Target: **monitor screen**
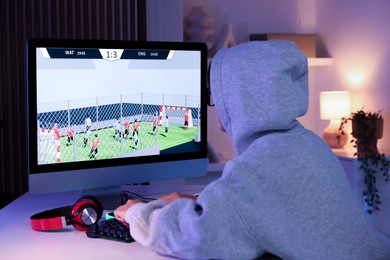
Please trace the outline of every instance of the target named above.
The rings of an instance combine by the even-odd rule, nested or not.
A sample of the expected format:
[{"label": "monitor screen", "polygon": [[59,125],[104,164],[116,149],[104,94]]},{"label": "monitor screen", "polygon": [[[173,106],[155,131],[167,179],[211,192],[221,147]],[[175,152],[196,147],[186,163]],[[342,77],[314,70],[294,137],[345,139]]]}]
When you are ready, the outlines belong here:
[{"label": "monitor screen", "polygon": [[185,178],[205,175],[207,166],[207,98],[206,81],[207,47],[202,43],[170,42],[147,42],[103,40],[30,39],[27,45],[28,75],[27,79],[28,101],[28,130],[29,188],[32,193],[54,192],[89,189],[144,182],[152,182],[169,179]]}]

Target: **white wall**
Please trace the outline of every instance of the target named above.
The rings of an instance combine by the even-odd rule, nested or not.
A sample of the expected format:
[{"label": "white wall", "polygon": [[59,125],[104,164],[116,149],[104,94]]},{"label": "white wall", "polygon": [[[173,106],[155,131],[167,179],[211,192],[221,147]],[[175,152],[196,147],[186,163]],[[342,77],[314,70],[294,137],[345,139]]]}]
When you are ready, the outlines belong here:
[{"label": "white wall", "polygon": [[[316,33],[318,38],[317,51],[319,55],[330,55],[333,59],[333,65],[328,67],[310,67],[309,72],[310,101],[308,114],[300,120],[305,126],[321,136],[329,121],[320,120],[319,111],[319,95],[320,91],[337,90],[347,90],[352,92],[352,112],[362,107],[373,112],[384,109],[385,125],[384,136],[379,143],[379,147],[390,150],[390,74],[387,70],[390,66],[390,35],[389,30],[390,18],[388,14],[390,9],[390,1],[380,0],[374,2],[365,0],[239,0],[226,0],[222,1],[212,0],[185,0],[183,4],[183,19],[189,16],[193,5],[202,5],[205,11],[212,16],[214,20],[211,26],[215,31],[212,39],[215,44],[219,39],[222,28],[225,23],[232,23],[233,32],[238,43],[249,41],[249,34],[256,33]],[[219,132],[215,120],[209,120],[209,129],[214,139],[220,139],[221,145],[229,146],[223,137],[218,136]],[[226,156],[231,156],[231,152],[222,147],[222,151],[226,150]],[[211,110],[211,119],[215,116]]]},{"label": "white wall", "polygon": [[[231,23],[237,43],[241,43],[249,40],[249,35],[259,33],[315,33],[315,1],[311,0],[239,0],[241,1],[231,0],[220,1],[214,0],[193,0],[191,1],[184,1],[184,19],[190,15],[192,6],[201,5],[206,13],[213,17],[213,22],[210,26],[214,29],[214,34],[212,40],[216,46],[221,34],[223,25],[227,23]],[[214,109],[209,109],[209,118],[208,122],[209,134],[209,139],[212,146],[216,148],[216,152],[220,157],[223,162],[235,155],[230,141],[226,134],[220,132],[218,126],[216,119],[216,114]],[[311,125],[310,115],[312,114],[310,109],[308,116],[300,120],[306,125]],[[310,68],[310,81],[314,76],[314,72]]]},{"label": "white wall", "polygon": [[250,34],[263,33],[312,33],[315,29],[315,18],[314,14],[315,8],[315,2],[311,0],[242,0],[238,1],[234,0],[226,0],[222,1],[214,0],[189,0],[184,2],[184,19],[190,15],[192,6],[197,5],[203,6],[206,13],[213,17],[214,21],[210,26],[215,30],[211,40],[216,44],[220,38],[223,25],[227,23],[231,23],[233,28],[233,32],[238,43],[248,41]]},{"label": "white wall", "polygon": [[[372,111],[383,110],[385,121],[384,137],[379,141],[379,148],[390,150],[390,74],[387,70],[390,66],[390,34],[388,30],[390,22],[390,1],[385,1],[347,0],[295,0],[291,1],[279,0],[226,0],[222,2],[214,0],[193,1],[193,4],[201,4],[215,18],[214,23],[215,32],[214,39],[218,41],[218,33],[225,22],[232,23],[234,33],[238,42],[248,41],[250,33],[265,33],[269,32],[280,33],[316,33],[318,37],[317,51],[320,56],[329,55],[333,58],[333,65],[329,67],[310,67],[309,72],[310,101],[308,114],[301,119],[302,123],[320,136],[327,125],[329,121],[320,120],[319,109],[319,95],[320,91],[339,90],[347,90],[351,92],[352,98],[352,111],[362,108]],[[190,11],[191,7],[186,0],[184,18]]]},{"label": "white wall", "polygon": [[157,0],[147,0],[147,40],[152,41],[183,41],[183,0],[169,0],[165,1]]},{"label": "white wall", "polygon": [[[316,24],[317,34],[326,39],[326,45],[330,54],[333,58],[333,66],[326,70],[317,70],[313,86],[317,97],[322,90],[347,90],[351,92],[352,98],[352,111],[362,108],[372,111],[384,110],[385,122],[384,137],[380,140],[379,145],[382,149],[390,149],[390,75],[389,71],[390,65],[390,37],[389,30],[390,18],[389,14],[390,6],[390,1],[345,0],[341,1],[337,0],[318,0],[316,8],[317,20]],[[324,126],[323,122],[317,126]],[[316,131],[321,130],[317,127]]]}]

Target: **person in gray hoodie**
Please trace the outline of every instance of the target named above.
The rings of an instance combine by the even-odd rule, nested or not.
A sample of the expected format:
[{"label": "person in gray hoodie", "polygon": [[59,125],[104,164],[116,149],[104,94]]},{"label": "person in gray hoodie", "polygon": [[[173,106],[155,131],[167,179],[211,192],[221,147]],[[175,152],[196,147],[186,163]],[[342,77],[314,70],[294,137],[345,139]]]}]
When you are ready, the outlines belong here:
[{"label": "person in gray hoodie", "polygon": [[177,193],[149,203],[132,200],[114,211],[117,218],[128,223],[133,237],[141,244],[161,254],[188,259],[253,259],[268,253],[283,259],[390,259],[390,242],[370,225],[354,198],[343,168],[329,147],[315,134],[302,126],[296,119],[308,111],[308,69],[306,56],[290,41],[274,40],[261,42],[249,42],[219,51],[213,59],[211,67],[211,93],[222,125],[232,140],[237,156],[226,164],[221,177],[208,185],[196,198]]}]

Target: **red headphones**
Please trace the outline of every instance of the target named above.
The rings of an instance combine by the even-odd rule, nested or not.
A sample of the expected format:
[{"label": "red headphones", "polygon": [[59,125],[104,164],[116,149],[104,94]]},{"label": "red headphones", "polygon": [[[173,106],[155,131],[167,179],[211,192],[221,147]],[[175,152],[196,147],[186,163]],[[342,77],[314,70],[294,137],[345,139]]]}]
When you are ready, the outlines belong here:
[{"label": "red headphones", "polygon": [[68,225],[73,225],[77,229],[81,231],[85,231],[89,229],[91,225],[99,221],[101,217],[103,212],[103,208],[101,203],[96,197],[92,196],[84,196],[79,199],[73,206],[69,206],[57,208],[41,212],[34,215],[30,217],[31,226],[33,230],[51,230],[64,228]]}]

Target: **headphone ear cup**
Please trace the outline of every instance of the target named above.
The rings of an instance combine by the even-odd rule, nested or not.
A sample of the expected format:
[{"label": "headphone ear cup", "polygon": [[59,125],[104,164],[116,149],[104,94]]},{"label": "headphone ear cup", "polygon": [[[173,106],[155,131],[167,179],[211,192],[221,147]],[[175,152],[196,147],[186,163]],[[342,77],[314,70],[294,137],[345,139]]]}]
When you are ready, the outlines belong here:
[{"label": "headphone ear cup", "polygon": [[103,208],[101,203],[96,197],[92,196],[84,196],[77,201],[72,207],[70,219],[70,223],[77,229],[81,231],[85,231],[89,229],[91,225],[92,225],[99,221],[101,217],[103,212]]},{"label": "headphone ear cup", "polygon": [[98,215],[98,219],[100,219],[103,213],[104,208],[103,207],[101,202],[97,197],[90,195],[86,195],[88,196],[84,196],[79,199],[80,200],[90,200],[95,205]]}]

